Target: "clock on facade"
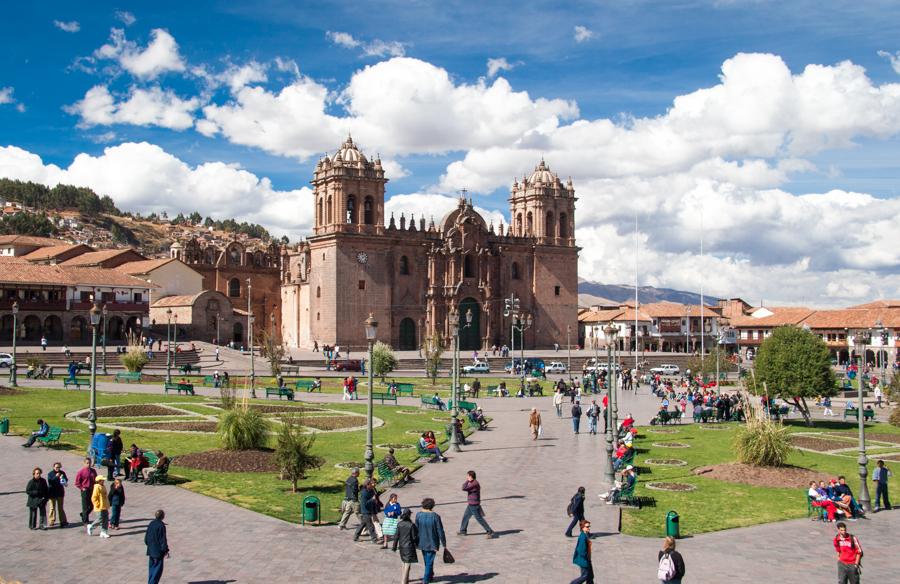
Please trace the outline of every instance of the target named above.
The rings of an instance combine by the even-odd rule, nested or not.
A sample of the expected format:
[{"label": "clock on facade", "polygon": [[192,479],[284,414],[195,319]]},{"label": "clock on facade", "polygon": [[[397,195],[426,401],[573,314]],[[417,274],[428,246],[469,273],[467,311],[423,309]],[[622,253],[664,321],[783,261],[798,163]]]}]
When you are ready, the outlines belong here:
[{"label": "clock on facade", "polygon": [[368,256],[366,252],[358,252],[356,257],[358,262],[361,264],[366,264],[368,260]]}]

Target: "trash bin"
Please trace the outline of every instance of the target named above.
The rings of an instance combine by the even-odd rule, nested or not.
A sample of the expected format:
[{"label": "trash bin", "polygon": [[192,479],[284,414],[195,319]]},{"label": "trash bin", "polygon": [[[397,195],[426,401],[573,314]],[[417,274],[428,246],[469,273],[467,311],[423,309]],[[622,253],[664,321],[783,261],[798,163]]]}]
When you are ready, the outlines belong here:
[{"label": "trash bin", "polygon": [[669,511],[666,516],[666,536],[670,536],[676,539],[680,538],[680,532],[679,515],[674,511]]},{"label": "trash bin", "polygon": [[312,522],[320,522],[320,499],[314,496],[306,496],[302,502],[302,523],[304,526],[307,521]]},{"label": "trash bin", "polygon": [[9,419],[7,418],[2,418],[4,419],[0,419],[0,434],[5,435],[7,435],[9,431]]}]

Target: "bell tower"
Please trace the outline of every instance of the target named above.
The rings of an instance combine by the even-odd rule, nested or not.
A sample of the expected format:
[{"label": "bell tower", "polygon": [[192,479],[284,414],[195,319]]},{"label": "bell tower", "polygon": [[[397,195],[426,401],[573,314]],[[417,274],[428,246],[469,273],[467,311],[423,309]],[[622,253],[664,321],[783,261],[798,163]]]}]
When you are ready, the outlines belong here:
[{"label": "bell tower", "polygon": [[369,161],[353,142],[350,135],[333,156],[324,156],[317,163],[312,182],[314,193],[314,235],[331,233],[382,233],[384,229],[384,199],[386,179],[380,158]]},{"label": "bell tower", "polygon": [[511,229],[514,236],[535,238],[539,244],[575,247],[574,228],[575,192],[571,178],[564,184],[542,159],[530,177],[523,177],[521,183],[514,179],[509,200],[510,206]]}]

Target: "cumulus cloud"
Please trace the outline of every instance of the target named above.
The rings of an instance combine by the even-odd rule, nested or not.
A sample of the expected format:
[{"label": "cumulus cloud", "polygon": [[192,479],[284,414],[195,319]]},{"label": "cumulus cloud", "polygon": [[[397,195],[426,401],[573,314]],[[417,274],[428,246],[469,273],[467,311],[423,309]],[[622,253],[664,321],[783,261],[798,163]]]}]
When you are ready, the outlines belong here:
[{"label": "cumulus cloud", "polygon": [[220,218],[236,217],[242,220],[260,223],[278,234],[287,234],[293,238],[308,235],[312,218],[312,197],[308,187],[289,191],[277,191],[267,178],[259,177],[235,164],[212,162],[191,166],[152,143],[127,143],[105,148],[102,155],[79,154],[67,168],[44,163],[38,155],[13,146],[0,148],[0,177],[40,182],[51,186],[61,183],[90,187],[99,193],[110,195],[119,207],[125,210],[144,213],[166,211],[170,213],[197,211],[204,215]]},{"label": "cumulus cloud", "polygon": [[68,113],[80,116],[80,127],[105,126],[116,124],[128,124],[142,126],[157,126],[175,130],[182,130],[192,127],[194,123],[193,112],[202,105],[199,98],[181,99],[170,90],[164,90],[159,87],[152,87],[148,89],[132,87],[126,99],[118,102],[105,85],[97,85],[87,91],[83,99],[65,108]]},{"label": "cumulus cloud", "polygon": [[78,21],[66,21],[54,20],[53,22],[54,26],[63,31],[69,33],[76,33],[80,31],[80,25]]},{"label": "cumulus cloud", "polygon": [[[444,216],[458,206],[458,197],[432,193],[396,194],[385,202],[385,219],[388,224],[392,213],[398,226],[401,213],[409,220],[410,216],[416,219],[416,227],[419,228],[419,218],[426,217],[426,227],[432,218],[437,226]],[[474,209],[479,212],[488,224],[494,223],[495,230],[499,229],[499,225],[505,222],[501,213],[495,211],[491,211],[474,204]]]},{"label": "cumulus cloud", "polygon": [[362,41],[353,37],[350,33],[344,32],[327,31],[326,38],[333,43],[344,48],[351,49],[359,49],[363,56],[372,57],[399,57],[405,55],[405,48],[404,44],[397,41],[385,41],[378,39],[370,41]]},{"label": "cumulus cloud", "polygon": [[25,106],[14,97],[14,87],[2,87],[0,90],[0,105],[6,105],[4,104],[14,105],[15,109],[20,112],[24,112],[26,110]]},{"label": "cumulus cloud", "polygon": [[116,19],[123,23],[127,27],[133,25],[137,20],[135,16],[131,12],[119,10],[115,14]]},{"label": "cumulus cloud", "polygon": [[505,57],[498,58],[489,58],[487,61],[487,75],[490,79],[494,77],[501,71],[511,71],[517,64],[513,63],[509,63]]},{"label": "cumulus cloud", "polygon": [[594,37],[595,33],[590,29],[582,25],[575,25],[573,33],[573,37],[576,43],[582,43],[587,41]]},{"label": "cumulus cloud", "polygon": [[140,79],[154,79],[167,72],[179,72],[184,71],[186,67],[185,62],[179,52],[178,44],[170,33],[162,29],[152,29],[151,34],[152,39],[148,45],[143,48],[133,41],[128,40],[123,29],[115,28],[111,30],[110,41],[102,46],[94,52],[93,58],[101,60],[114,60],[125,70]]},{"label": "cumulus cloud", "polygon": [[888,59],[893,69],[896,73],[900,74],[900,51],[898,51],[892,54],[892,53],[885,51],[882,50],[878,51],[878,55],[884,58]]}]

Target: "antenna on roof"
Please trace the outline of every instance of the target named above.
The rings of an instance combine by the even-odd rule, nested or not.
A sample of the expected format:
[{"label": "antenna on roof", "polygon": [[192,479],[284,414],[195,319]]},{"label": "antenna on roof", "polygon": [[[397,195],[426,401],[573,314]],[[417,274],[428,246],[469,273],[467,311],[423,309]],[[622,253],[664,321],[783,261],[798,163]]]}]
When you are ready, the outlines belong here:
[{"label": "antenna on roof", "polygon": [[464,201],[466,200],[468,192],[467,188],[464,187],[460,189],[456,192],[460,195],[460,199]]}]

